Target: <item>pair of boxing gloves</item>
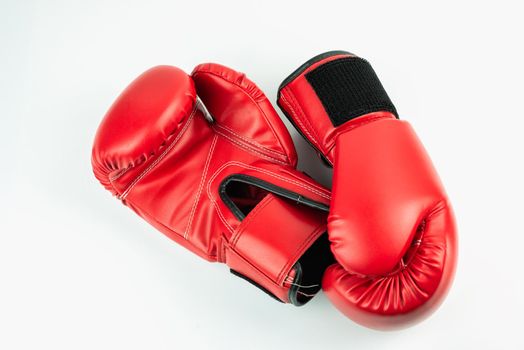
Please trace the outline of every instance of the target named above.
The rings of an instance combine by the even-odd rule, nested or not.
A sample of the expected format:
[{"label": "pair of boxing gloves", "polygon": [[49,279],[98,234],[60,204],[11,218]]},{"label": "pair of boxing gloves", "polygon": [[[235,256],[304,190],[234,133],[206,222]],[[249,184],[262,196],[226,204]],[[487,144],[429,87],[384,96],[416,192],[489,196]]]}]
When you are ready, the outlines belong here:
[{"label": "pair of boxing gloves", "polygon": [[455,221],[447,196],[426,152],[409,123],[399,120],[395,108],[368,61],[347,52],[333,51],[313,57],[284,80],[279,89],[278,104],[286,116],[333,170],[333,184],[331,192],[297,169],[297,155],[289,133],[269,101],[257,86],[240,73],[218,64],[201,64],[189,75],[173,66],[159,66],[146,71],[128,86],[108,111],[96,134],[92,155],[93,170],[99,181],[126,205],[168,237],[207,260],[227,264],[233,273],[249,281],[281,302],[302,305],[322,289],[337,308],[354,321],[371,328],[392,329],[408,326],[428,316],[443,301],[453,279],[457,252]]}]

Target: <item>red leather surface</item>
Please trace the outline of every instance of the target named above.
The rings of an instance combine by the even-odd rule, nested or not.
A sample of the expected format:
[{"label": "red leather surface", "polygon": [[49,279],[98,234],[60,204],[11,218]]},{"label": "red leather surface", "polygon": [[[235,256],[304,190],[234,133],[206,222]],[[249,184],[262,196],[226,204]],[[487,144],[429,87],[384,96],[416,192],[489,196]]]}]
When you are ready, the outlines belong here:
[{"label": "red leather surface", "polygon": [[[325,214],[308,215],[308,220],[302,220],[304,207],[288,201],[263,199],[262,204],[268,201],[273,205],[251,211],[241,222],[219,196],[220,186],[224,179],[233,174],[252,176],[320,203],[330,204],[330,192],[296,170],[296,156],[291,139],[284,126],[259,89],[242,74],[219,65],[207,64],[196,68],[191,77],[175,67],[164,66],[153,68],[135,80],[116,101],[104,119],[95,138],[92,160],[95,175],[105,187],[115,194],[128,206],[166,235],[207,260],[225,262],[267,289],[283,301],[288,302],[289,281],[295,273],[291,268],[308,247],[325,231]],[[197,93],[215,119],[215,123],[209,123],[196,105]],[[284,222],[295,223],[295,230],[280,225]],[[267,211],[263,218],[256,215]]]},{"label": "red leather surface", "polygon": [[333,192],[337,194],[333,199],[328,226],[333,249],[338,261],[346,270],[365,275],[382,275],[393,271],[409,247],[419,226],[437,211],[447,207],[447,200],[444,194],[444,190],[430,160],[410,125],[404,121],[389,119],[366,124],[339,136],[335,153],[335,163],[333,179]]},{"label": "red leather surface", "polygon": [[443,300],[452,282],[457,258],[457,242],[454,216],[443,187],[429,157],[409,124],[398,120],[389,112],[379,111],[356,118],[336,128],[332,124],[321,102],[305,77],[306,73],[331,60],[351,55],[341,54],[322,59],[306,69],[280,90],[279,104],[305,137],[318,149],[333,166],[333,196],[328,222],[328,231],[332,250],[338,262],[326,270],[323,280],[323,288],[332,302],[347,316],[368,327],[384,329],[400,328],[415,323],[433,312]]},{"label": "red leather surface", "polygon": [[444,297],[454,272],[457,250],[454,217],[442,185],[423,147],[408,122],[391,119],[382,119],[374,122],[365,124],[339,136],[335,153],[333,188],[332,208],[328,220],[328,230],[333,251],[340,266],[335,266],[325,273],[324,287],[329,297],[347,315],[373,327],[398,327],[428,315],[433,309],[428,307],[400,320],[379,317],[375,321],[372,315],[406,315],[433,299],[431,305],[436,306]]}]

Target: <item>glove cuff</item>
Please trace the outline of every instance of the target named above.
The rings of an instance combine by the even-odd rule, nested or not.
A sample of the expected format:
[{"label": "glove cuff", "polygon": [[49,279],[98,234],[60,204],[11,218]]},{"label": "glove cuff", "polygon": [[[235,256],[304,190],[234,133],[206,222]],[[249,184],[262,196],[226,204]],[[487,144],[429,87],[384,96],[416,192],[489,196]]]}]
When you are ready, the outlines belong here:
[{"label": "glove cuff", "polygon": [[333,125],[337,127],[355,118],[372,112],[387,111],[398,117],[397,112],[376,74],[368,61],[359,57],[350,56],[331,61],[322,65],[306,74],[305,77],[317,95]]},{"label": "glove cuff", "polygon": [[[328,165],[332,165],[334,156],[334,146],[338,135],[353,128],[363,120],[359,117],[367,115],[368,121],[385,118],[398,118],[396,110],[371,66],[367,61],[348,52],[340,51],[333,51],[316,56],[304,64],[283,81],[279,88],[277,103],[290,121],[305,138],[318,152]],[[359,122],[350,122],[357,117]]]}]

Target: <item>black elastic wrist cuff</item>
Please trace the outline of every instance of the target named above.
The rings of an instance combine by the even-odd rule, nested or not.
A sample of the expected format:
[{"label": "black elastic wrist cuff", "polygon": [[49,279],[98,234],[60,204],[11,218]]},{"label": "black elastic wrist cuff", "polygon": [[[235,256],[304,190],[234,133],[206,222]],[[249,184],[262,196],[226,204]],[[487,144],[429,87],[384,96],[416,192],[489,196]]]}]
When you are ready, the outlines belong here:
[{"label": "black elastic wrist cuff", "polygon": [[357,57],[345,57],[328,62],[318,67],[305,75],[307,80],[313,88],[332,122],[335,127],[339,126],[350,120],[368,113],[383,111],[387,111],[392,113],[398,117],[397,111],[388,96],[376,74],[370,64],[364,59]]}]

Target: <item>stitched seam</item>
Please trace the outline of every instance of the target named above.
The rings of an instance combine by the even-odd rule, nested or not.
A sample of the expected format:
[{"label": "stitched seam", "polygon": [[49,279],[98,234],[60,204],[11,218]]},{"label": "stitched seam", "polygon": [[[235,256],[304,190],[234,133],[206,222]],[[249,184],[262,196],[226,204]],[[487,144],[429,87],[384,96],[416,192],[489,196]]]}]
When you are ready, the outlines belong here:
[{"label": "stitched seam", "polygon": [[[126,167],[127,168],[122,169],[113,176],[108,178],[110,183],[116,180],[122,176],[130,170],[134,168],[133,164]],[[196,106],[195,104],[191,113],[192,115],[196,110]],[[176,129],[168,135],[168,138],[171,137],[174,132],[176,132]],[[161,149],[161,146],[160,147]]]},{"label": "stitched seam", "polygon": [[288,166],[289,166],[289,164],[280,160],[274,158],[270,156],[266,155],[255,149],[236,140],[228,136],[215,128],[214,131],[215,129],[216,134],[220,135],[228,140],[238,147],[251,152],[255,153],[259,156],[267,159],[273,162]]},{"label": "stitched seam", "polygon": [[261,168],[250,166],[246,164],[234,161],[231,161],[224,164],[219,168],[215,172],[210,178],[206,187],[206,190],[208,197],[214,206],[219,218],[229,231],[233,234],[234,230],[229,224],[223,215],[221,210],[216,199],[212,194],[211,189],[211,185],[214,180],[222,170],[229,166],[235,165],[244,168],[258,171],[267,175],[295,185],[303,188],[325,199],[330,200],[330,196],[323,193],[314,188],[297,181],[291,180],[267,170]]},{"label": "stitched seam", "polygon": [[219,260],[220,258],[220,261],[227,263],[226,254],[226,245],[228,242],[223,232],[222,233],[219,241],[220,247],[216,249],[218,251],[220,255]]},{"label": "stitched seam", "polygon": [[367,116],[362,119],[358,120],[358,119],[354,122],[348,127],[342,130],[342,133],[348,132],[363,126],[374,122],[379,120],[388,119],[387,117],[381,116]]},{"label": "stitched seam", "polygon": [[188,240],[189,235],[196,210],[205,181],[206,176],[208,171],[209,164],[213,154],[217,139],[217,136],[215,135],[212,142],[206,161],[202,176],[193,205],[191,211],[190,216],[187,227],[184,233],[184,239]]},{"label": "stitched seam", "polygon": [[131,167],[127,167],[127,168],[122,169],[115,174],[114,176],[110,177],[109,176],[109,181],[112,182],[117,179],[119,178],[128,171]]},{"label": "stitched seam", "polygon": [[[303,241],[301,245],[297,248],[294,254],[291,259],[289,259],[287,264],[285,264],[278,275],[277,280],[278,281],[282,280],[282,286],[286,278],[282,276],[288,271],[289,271],[293,262],[294,261],[298,260],[298,257],[303,248],[309,244],[317,235],[321,230],[322,227],[323,229],[323,224],[321,224],[315,228],[310,234],[307,240]],[[276,282],[279,283],[280,285],[280,282]]]},{"label": "stitched seam", "polygon": [[275,286],[280,287],[279,283],[270,277],[259,268],[252,263],[251,259],[248,259],[245,257],[240,253],[231,247],[226,247],[226,251],[227,250],[231,251],[231,254],[233,254],[239,258],[247,265],[254,269],[260,276],[264,278],[271,284]]},{"label": "stitched seam", "polygon": [[295,96],[293,91],[289,88],[288,87],[288,91],[287,91],[295,110],[298,110],[297,116],[309,130],[313,136],[315,141],[319,147],[320,149],[321,147],[321,143],[320,138],[316,130],[313,126],[310,119],[307,117],[305,112],[303,111],[302,106],[298,101]]},{"label": "stitched seam", "polygon": [[336,134],[332,139],[325,147],[329,149],[328,150],[327,154],[329,154],[335,146],[337,137],[341,134],[352,131],[360,127],[362,127],[368,124],[370,124],[376,121],[387,119],[387,117],[381,116],[374,116],[372,117],[365,117],[365,119],[361,120],[357,120],[353,123],[350,121],[347,122],[351,123],[348,127],[344,128],[343,126],[338,127]]},{"label": "stitched seam", "polygon": [[260,149],[276,155],[277,156],[283,157],[287,159],[286,155],[280,152],[273,150],[262,145],[253,140],[252,140],[237,133],[232,130],[224,125],[219,124],[215,124],[215,125],[228,131],[232,134],[246,142]]},{"label": "stitched seam", "polygon": [[229,166],[235,165],[244,168],[258,171],[267,175],[295,185],[303,188],[312,192],[325,199],[330,200],[330,195],[326,195],[326,194],[319,191],[312,187],[303,184],[297,181],[287,179],[270,171],[260,168],[247,165],[246,164],[234,161],[232,161],[222,165],[210,178],[207,185],[206,190],[208,197],[212,202],[219,217],[222,222],[231,233],[234,233],[234,230],[225,218],[220,208],[216,199],[212,194],[211,189],[211,184],[222,170]]},{"label": "stitched seam", "polygon": [[258,171],[267,175],[295,185],[303,188],[309,191],[318,195],[319,196],[329,200],[331,197],[311,187],[300,182],[288,179],[282,176],[267,170],[260,168],[252,166],[247,165],[247,164],[235,161],[231,161],[224,164],[218,169],[217,169],[208,182],[207,191],[209,197],[212,201],[216,201],[215,200],[211,193],[211,184],[218,175],[219,171],[220,172],[224,169],[229,166],[234,165],[244,168]]},{"label": "stitched seam", "polygon": [[[162,222],[156,219],[154,216],[150,215],[148,211],[144,211],[140,206],[133,204],[134,207],[138,208],[147,215],[148,219],[152,220],[166,229],[166,230],[175,234],[178,236],[182,237],[182,235],[178,232],[172,229]],[[210,260],[215,260],[217,259],[217,255],[210,254],[204,251],[190,242],[187,243],[196,250],[198,251],[204,256],[205,256],[212,259]],[[179,244],[183,246],[183,245],[179,243]],[[177,243],[179,242],[174,241]],[[160,232],[162,232],[161,229]]]},{"label": "stitched seam", "polygon": [[309,181],[309,179],[305,178],[301,178],[291,172],[287,172],[287,175],[291,176],[300,181],[308,183],[312,188],[316,188],[317,190],[321,191],[326,194],[328,199],[332,198],[331,197],[331,192],[320,186],[314,183]]},{"label": "stitched seam", "polygon": [[208,197],[211,201],[219,217],[219,218],[229,231],[232,233],[234,232],[233,228],[231,227],[223,215],[217,202],[213,195],[211,193],[211,189],[210,189],[212,181],[213,181],[218,174],[218,171],[224,168],[224,166],[228,164],[229,163],[226,163],[216,171],[215,172],[211,177],[208,182],[208,184],[206,190]]},{"label": "stitched seam", "polygon": [[206,190],[208,197],[215,208],[219,218],[229,231],[233,234],[234,230],[231,226],[227,221],[224,216],[217,201],[213,195],[211,191],[211,185],[220,172],[229,166],[235,165],[244,168],[252,170],[256,170],[267,175],[298,186],[310,191],[325,199],[330,200],[330,196],[323,193],[311,187],[297,181],[291,180],[267,170],[256,167],[250,166],[246,164],[239,162],[235,161],[231,161],[224,164],[214,172],[210,178],[206,187]]},{"label": "stitched seam", "polygon": [[319,149],[322,148],[320,144],[318,135],[315,130],[312,126],[308,118],[305,117],[305,114],[300,105],[296,99],[292,91],[287,87],[283,89],[282,100],[289,107],[296,120],[300,126],[303,131],[309,136],[310,140],[316,144]]},{"label": "stitched seam", "polygon": [[241,135],[240,135],[224,125],[219,124],[215,124],[215,126],[222,128],[226,130],[235,136],[250,144],[265,151],[275,154],[277,156],[282,157],[286,159],[288,159],[287,155],[286,155],[282,153],[268,148],[260,144],[255,141]]},{"label": "stitched seam", "polygon": [[300,129],[304,131],[304,132],[312,142],[314,142],[318,147],[318,144],[315,138],[304,125],[302,121],[295,111],[293,107],[287,98],[284,89],[282,94],[281,92],[281,101],[289,108],[289,112],[295,117],[294,119],[299,125]]},{"label": "stitched seam", "polygon": [[249,225],[262,209],[266,207],[271,201],[271,197],[267,196],[266,196],[263,201],[264,202],[259,203],[253,211],[244,220],[241,225],[242,225],[241,229],[236,231],[235,235],[232,238],[230,242],[230,246],[234,249],[240,237],[248,227]]},{"label": "stitched seam", "polygon": [[184,134],[193,118],[197,109],[196,110],[196,106],[187,120],[185,124],[177,136],[169,146],[159,155],[157,159],[136,178],[120,196],[120,199],[124,200],[135,185],[164,158],[167,153],[174,147],[183,134]]},{"label": "stitched seam", "polygon": [[[233,234],[234,230],[227,221],[223,215],[216,200],[214,198],[212,199],[210,198],[220,219],[229,231]],[[209,194],[208,195],[209,197]]]},{"label": "stitched seam", "polygon": [[[223,76],[211,71],[205,69],[192,74],[194,75],[200,73],[200,72],[210,74],[219,77],[224,80],[240,88],[242,92],[248,96],[255,104],[263,116],[267,124],[273,135],[279,142],[282,149],[284,150],[286,149],[283,145],[281,139],[277,135],[277,134],[273,128],[272,123],[269,122],[267,116],[261,108],[258,102],[239,84],[230,80]],[[263,92],[252,82],[243,74],[243,78],[249,81],[261,94],[266,101],[268,99]]]},{"label": "stitched seam", "polygon": [[294,184],[307,190],[318,195],[319,196],[329,200],[331,197],[309,186],[303,184],[297,181],[291,180],[267,170],[260,168],[247,165],[246,164],[234,161],[226,163],[217,170],[210,179],[208,183],[208,187],[207,191],[209,196],[211,196],[210,185],[211,183],[218,174],[221,171],[228,166],[234,165],[248,169],[258,171],[265,174],[276,178],[289,183]]}]

